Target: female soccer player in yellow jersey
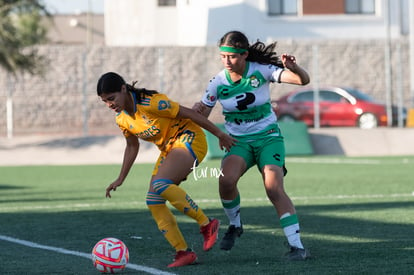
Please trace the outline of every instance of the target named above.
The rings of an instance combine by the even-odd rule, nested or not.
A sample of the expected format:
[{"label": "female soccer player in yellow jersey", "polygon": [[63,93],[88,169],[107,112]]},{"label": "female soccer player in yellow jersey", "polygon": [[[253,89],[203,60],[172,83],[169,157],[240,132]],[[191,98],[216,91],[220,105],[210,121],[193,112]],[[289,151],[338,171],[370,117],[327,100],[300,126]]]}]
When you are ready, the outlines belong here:
[{"label": "female soccer player in yellow jersey", "polygon": [[161,232],[176,251],[175,260],[167,267],[175,267],[193,264],[197,258],[196,254],[188,248],[187,244],[177,224],[175,217],[166,205],[167,200],[178,210],[197,221],[204,239],[203,249],[207,251],[211,249],[217,239],[219,224],[218,219],[209,219],[200,208],[183,189],[178,186],[187,176],[195,165],[199,164],[205,156],[207,151],[207,144],[205,135],[200,126],[218,137],[220,148],[229,150],[236,140],[222,131],[202,115],[171,100],[164,94],[142,88],[136,88],[132,85],[127,84],[119,74],[110,71],[101,76],[97,85],[97,93],[108,107],[116,112],[116,122],[122,131],[126,141],[126,146],[121,169],[118,178],[106,188],[106,197],[111,197],[111,191],[115,191],[123,182],[127,176],[137,156],[139,149],[139,139],[154,143],[161,152],[153,170],[146,201],[148,207]]}]

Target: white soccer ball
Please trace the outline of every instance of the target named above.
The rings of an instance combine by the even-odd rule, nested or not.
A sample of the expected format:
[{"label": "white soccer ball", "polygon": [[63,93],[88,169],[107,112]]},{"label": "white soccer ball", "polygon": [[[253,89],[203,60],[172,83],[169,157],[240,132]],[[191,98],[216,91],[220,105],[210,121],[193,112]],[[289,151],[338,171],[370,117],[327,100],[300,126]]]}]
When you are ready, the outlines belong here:
[{"label": "white soccer ball", "polygon": [[105,238],[96,243],[92,251],[92,258],[95,268],[104,273],[116,273],[122,271],[125,267],[129,260],[129,252],[127,246],[119,239],[109,237],[111,238]]}]

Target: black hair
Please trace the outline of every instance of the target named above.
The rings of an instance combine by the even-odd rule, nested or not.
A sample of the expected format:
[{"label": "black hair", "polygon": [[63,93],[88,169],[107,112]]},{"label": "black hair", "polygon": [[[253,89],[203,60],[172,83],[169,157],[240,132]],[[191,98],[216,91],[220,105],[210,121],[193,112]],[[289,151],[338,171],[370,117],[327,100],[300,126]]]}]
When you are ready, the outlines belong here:
[{"label": "black hair", "polygon": [[275,49],[277,42],[274,42],[266,46],[264,43],[258,40],[252,45],[250,45],[246,35],[239,31],[228,31],[219,41],[219,46],[226,45],[231,46],[235,48],[242,49],[246,49],[248,52],[248,57],[245,59],[248,61],[257,62],[261,64],[270,64],[278,66],[283,68],[283,64],[275,51]]},{"label": "black hair", "polygon": [[122,84],[126,86],[127,91],[131,92],[135,94],[138,102],[142,102],[140,101],[146,96],[144,95],[150,96],[159,92],[152,90],[148,90],[144,88],[136,88],[134,87],[137,82],[135,80],[131,85],[126,83],[124,79],[118,74],[114,72],[109,72],[102,75],[99,79],[97,85],[97,92],[98,96],[105,94],[117,92],[121,92]]}]

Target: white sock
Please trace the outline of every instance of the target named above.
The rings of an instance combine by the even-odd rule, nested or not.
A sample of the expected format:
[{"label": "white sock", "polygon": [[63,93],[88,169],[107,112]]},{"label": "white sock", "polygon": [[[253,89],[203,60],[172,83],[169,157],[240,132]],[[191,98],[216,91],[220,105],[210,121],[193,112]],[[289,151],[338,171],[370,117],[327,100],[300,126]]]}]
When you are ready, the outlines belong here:
[{"label": "white sock", "polygon": [[300,232],[299,223],[298,223],[296,214],[292,215],[289,213],[284,213],[280,218],[281,223],[284,233],[288,240],[289,245],[295,247],[303,249],[304,247],[301,241],[300,236]]},{"label": "white sock", "polygon": [[304,247],[301,241],[300,236],[299,224],[295,224],[287,227],[283,228],[284,233],[288,240],[289,245],[295,247],[303,249]]},{"label": "white sock", "polygon": [[[234,225],[235,227],[239,227],[241,226],[240,211],[240,204],[237,204],[235,207],[231,208],[225,208],[224,206],[224,211],[227,216],[229,220],[230,225]],[[222,198],[222,201],[223,205],[232,203],[234,201],[230,200],[223,200]]]}]

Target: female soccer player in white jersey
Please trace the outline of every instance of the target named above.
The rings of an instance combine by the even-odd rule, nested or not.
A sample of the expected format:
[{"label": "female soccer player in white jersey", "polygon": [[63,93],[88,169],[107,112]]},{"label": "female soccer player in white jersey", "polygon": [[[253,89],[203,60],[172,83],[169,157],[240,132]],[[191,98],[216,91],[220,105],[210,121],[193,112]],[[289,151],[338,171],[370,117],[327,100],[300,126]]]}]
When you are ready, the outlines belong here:
[{"label": "female soccer player in white jersey", "polygon": [[219,147],[229,150],[236,140],[223,132],[202,115],[171,100],[165,95],[152,90],[147,90],[143,88],[136,88],[132,85],[127,84],[121,76],[112,72],[108,72],[100,77],[97,86],[97,94],[108,107],[116,112],[116,122],[120,128],[126,140],[126,146],[121,170],[117,179],[106,188],[106,196],[111,197],[111,191],[115,191],[125,180],[137,156],[139,149],[139,139],[154,143],[159,148],[161,152],[153,171],[146,199],[147,205],[160,230],[168,241],[176,250],[175,260],[167,267],[175,267],[193,264],[197,258],[196,254],[189,249],[185,240],[170,209],[166,205],[166,201],[170,202],[175,208],[193,219],[199,224],[204,239],[203,250],[210,250],[216,241],[219,225],[218,219],[209,219],[202,210],[179,185],[192,170],[194,164],[198,165],[203,159],[207,152],[207,144],[205,135],[200,126],[206,129],[219,138]]},{"label": "female soccer player in white jersey", "polygon": [[236,238],[243,234],[243,229],[240,214],[240,196],[237,184],[241,176],[251,167],[256,164],[262,176],[267,196],[274,206],[290,247],[286,257],[291,260],[303,260],[309,257],[309,252],[304,247],[300,239],[298,218],[293,204],[289,197],[284,190],[283,179],[285,172],[285,157],[284,140],[277,123],[277,118],[271,107],[269,84],[273,82],[306,85],[310,81],[307,72],[297,64],[294,55],[282,54],[280,59],[274,51],[276,42],[267,46],[259,41],[250,46],[246,36],[238,31],[230,31],[219,40],[220,56],[224,69],[211,79],[201,102],[195,104],[193,108],[207,117],[218,100],[222,104],[225,121],[225,129],[238,141],[224,157],[222,161],[222,175],[219,179],[219,190],[221,201],[230,224],[227,231],[220,244],[220,249],[229,250],[233,247]]}]

